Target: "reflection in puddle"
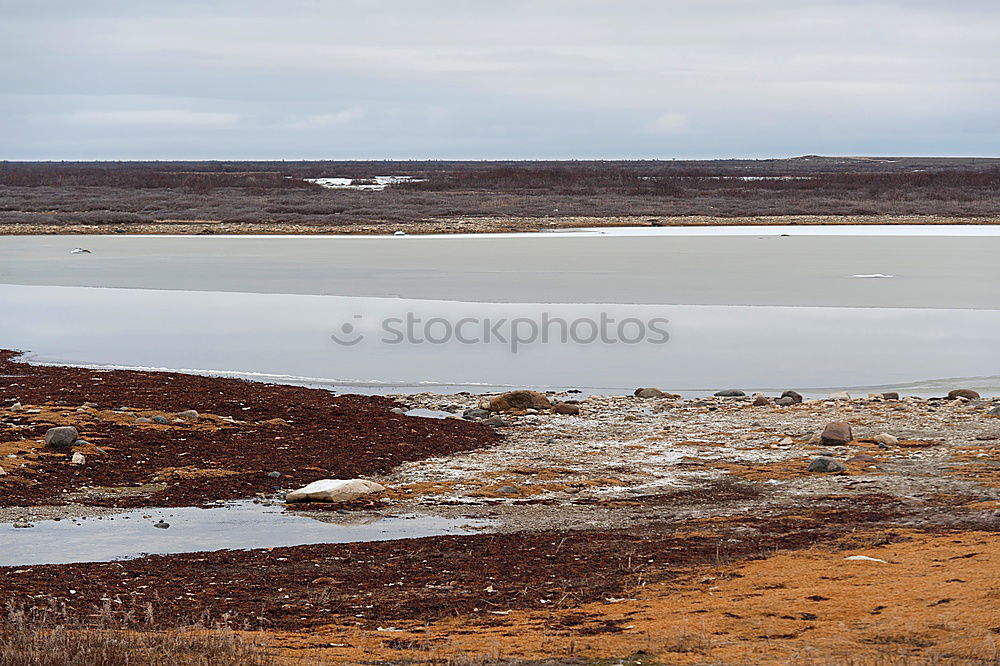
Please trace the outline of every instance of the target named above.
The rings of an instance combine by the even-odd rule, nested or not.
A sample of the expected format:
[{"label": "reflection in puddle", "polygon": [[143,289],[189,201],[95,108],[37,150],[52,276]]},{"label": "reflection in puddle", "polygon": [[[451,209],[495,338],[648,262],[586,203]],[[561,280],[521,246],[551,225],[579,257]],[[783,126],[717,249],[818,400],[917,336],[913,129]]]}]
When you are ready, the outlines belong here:
[{"label": "reflection in puddle", "polygon": [[457,415],[450,412],[439,410],[435,410],[423,408],[417,408],[411,409],[404,413],[408,416],[414,416],[418,417],[442,419],[449,418],[455,418]]},{"label": "reflection in puddle", "polygon": [[469,519],[450,519],[426,515],[408,515],[384,517],[361,514],[323,514],[317,518],[283,512],[283,506],[268,506],[246,501],[211,509],[194,508],[142,509],[110,516],[38,521],[30,528],[15,528],[13,524],[0,524],[0,566],[20,566],[129,559],[148,554],[164,554],[233,549],[262,548],[327,543],[369,542],[467,533],[489,525],[488,521]]}]

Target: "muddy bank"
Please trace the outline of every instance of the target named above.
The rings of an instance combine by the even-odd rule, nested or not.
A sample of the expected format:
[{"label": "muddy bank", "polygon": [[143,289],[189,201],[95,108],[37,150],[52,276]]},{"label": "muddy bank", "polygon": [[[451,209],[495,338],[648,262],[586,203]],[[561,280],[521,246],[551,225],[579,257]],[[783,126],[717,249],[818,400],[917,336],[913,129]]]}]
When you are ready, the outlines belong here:
[{"label": "muddy bank", "polygon": [[370,223],[308,224],[273,222],[224,222],[217,220],[159,220],[155,223],[103,224],[48,224],[12,223],[0,224],[0,235],[59,235],[114,234],[120,233],[157,235],[242,234],[306,234],[384,235],[401,231],[408,234],[443,234],[533,232],[584,227],[702,226],[797,225],[974,224],[1000,224],[1000,218],[990,216],[956,217],[937,215],[790,215],[727,217],[694,215],[689,216],[639,216],[459,217],[400,222],[375,220]]},{"label": "muddy bank", "polygon": [[[322,478],[346,478],[387,472],[403,462],[493,445],[498,437],[486,426],[469,422],[429,420],[392,413],[395,402],[379,397],[335,394],[322,390],[162,372],[106,371],[31,365],[15,362],[15,352],[0,352],[0,458],[0,506],[61,505],[71,503],[98,506],[184,506],[279,492]],[[84,443],[65,453],[45,449],[44,435],[51,426],[74,425]],[[73,452],[84,454],[85,464],[72,464]],[[197,410],[197,418],[183,418],[183,412]]]},{"label": "muddy bank", "polygon": [[234,622],[276,628],[300,628],[324,623],[338,616],[364,626],[411,620],[427,621],[458,615],[490,616],[492,611],[562,608],[619,596],[629,587],[670,579],[692,566],[764,556],[775,549],[798,548],[839,538],[853,530],[883,528],[907,510],[889,497],[860,497],[849,506],[839,506],[835,497],[820,501],[802,515],[757,515],[723,521],[664,524],[660,529],[597,531],[565,533],[555,531],[441,537],[373,543],[319,545],[147,557],[123,562],[5,567],[0,600],[44,605],[55,600],[84,615],[104,600],[128,604],[156,603],[158,620],[167,626],[201,611],[230,616]]}]

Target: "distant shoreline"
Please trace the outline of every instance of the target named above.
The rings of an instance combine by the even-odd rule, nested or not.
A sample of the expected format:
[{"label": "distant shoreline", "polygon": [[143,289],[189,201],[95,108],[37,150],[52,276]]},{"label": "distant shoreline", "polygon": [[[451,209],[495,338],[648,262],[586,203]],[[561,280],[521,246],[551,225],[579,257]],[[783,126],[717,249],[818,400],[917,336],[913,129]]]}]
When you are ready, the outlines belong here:
[{"label": "distant shoreline", "polygon": [[238,235],[242,234],[273,235],[384,235],[401,231],[407,234],[520,233],[587,227],[692,227],[800,225],[807,226],[884,225],[1000,225],[1000,216],[982,216],[960,217],[937,215],[803,215],[720,217],[714,216],[638,216],[494,217],[467,217],[434,219],[410,222],[373,221],[335,225],[270,222],[225,222],[214,220],[164,220],[151,223],[116,224],[112,223],[55,225],[49,224],[0,224],[0,236],[43,235],[112,235],[116,234],[165,235]]}]

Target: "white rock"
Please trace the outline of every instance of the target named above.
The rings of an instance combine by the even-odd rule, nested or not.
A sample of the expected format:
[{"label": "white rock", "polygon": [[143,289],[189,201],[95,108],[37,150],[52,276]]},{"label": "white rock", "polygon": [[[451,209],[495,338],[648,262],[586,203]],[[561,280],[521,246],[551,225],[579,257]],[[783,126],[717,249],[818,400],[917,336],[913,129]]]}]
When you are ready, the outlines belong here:
[{"label": "white rock", "polygon": [[291,492],[286,495],[286,502],[322,501],[333,502],[341,502],[353,500],[364,495],[385,490],[384,486],[371,481],[360,479],[324,479],[313,482],[302,488]]},{"label": "white rock", "polygon": [[855,555],[851,556],[848,556],[843,559],[853,561],[866,561],[882,563],[887,563],[887,561],[880,559],[862,555]]},{"label": "white rock", "polygon": [[880,433],[874,437],[874,441],[884,444],[888,446],[899,446],[899,439],[896,437],[888,433]]},{"label": "white rock", "polygon": [[851,397],[849,393],[845,391],[840,391],[829,394],[829,400],[851,400]]},{"label": "white rock", "polygon": [[0,476],[6,475],[6,474],[5,470],[1,467],[0,468]]},{"label": "white rock", "polygon": [[11,412],[12,411],[17,412],[22,410],[23,408],[21,403],[20,402],[16,402],[9,408]]},{"label": "white rock", "polygon": [[78,451],[73,454],[71,462],[72,464],[81,465],[85,464],[87,458],[83,454]]}]

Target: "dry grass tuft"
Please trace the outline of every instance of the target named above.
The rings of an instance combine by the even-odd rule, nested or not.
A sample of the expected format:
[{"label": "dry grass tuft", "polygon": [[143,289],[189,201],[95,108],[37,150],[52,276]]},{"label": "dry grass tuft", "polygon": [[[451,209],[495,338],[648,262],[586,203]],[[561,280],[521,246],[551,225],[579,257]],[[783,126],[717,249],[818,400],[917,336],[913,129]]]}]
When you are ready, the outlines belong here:
[{"label": "dry grass tuft", "polygon": [[[70,619],[63,609],[56,607],[40,610],[11,607],[0,624],[0,666],[134,665],[139,666],[221,666],[225,665],[268,666],[275,663],[258,642],[221,625],[210,627],[199,624],[161,631],[139,628],[134,613],[115,612],[107,604],[90,623],[82,623]],[[144,621],[152,625],[153,611],[147,609]]]}]

